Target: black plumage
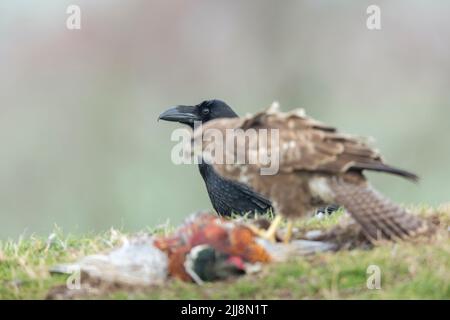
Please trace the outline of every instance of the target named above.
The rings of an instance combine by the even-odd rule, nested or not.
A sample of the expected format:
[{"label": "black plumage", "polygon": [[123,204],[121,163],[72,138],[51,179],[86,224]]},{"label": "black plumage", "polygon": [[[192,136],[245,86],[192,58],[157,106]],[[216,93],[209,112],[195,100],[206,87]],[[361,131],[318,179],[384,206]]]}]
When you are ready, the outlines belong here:
[{"label": "black plumage", "polygon": [[[208,194],[214,209],[221,215],[228,216],[235,214],[243,215],[248,213],[252,214],[256,212],[261,213],[265,213],[272,209],[271,202],[267,199],[255,192],[249,187],[244,184],[225,179],[217,174],[211,165],[204,162],[198,165],[200,173],[205,183]],[[177,106],[169,109],[160,115],[158,119],[169,121],[177,122],[185,124],[193,128],[195,120],[204,123],[211,120],[221,118],[234,118],[239,116],[224,102],[219,100],[209,100],[194,106]]]},{"label": "black plumage", "polygon": [[251,188],[244,184],[225,179],[217,174],[211,165],[204,163],[198,165],[202,177],[205,182],[208,193],[212,204],[215,210],[222,215],[231,215],[232,213],[241,214],[258,212],[260,213],[264,213],[272,209],[271,202],[267,199],[253,191]]}]

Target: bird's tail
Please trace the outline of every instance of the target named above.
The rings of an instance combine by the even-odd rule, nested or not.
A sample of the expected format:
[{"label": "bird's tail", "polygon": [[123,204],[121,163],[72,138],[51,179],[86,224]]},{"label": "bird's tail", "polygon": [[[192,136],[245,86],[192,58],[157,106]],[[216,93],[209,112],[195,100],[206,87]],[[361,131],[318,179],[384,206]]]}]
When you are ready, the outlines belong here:
[{"label": "bird's tail", "polygon": [[367,184],[362,185],[348,182],[339,179],[332,184],[332,188],[337,202],[343,206],[361,226],[364,233],[371,241],[375,241],[383,239],[390,239],[395,240],[408,238],[425,233],[428,229],[427,224],[420,218],[411,214],[405,209],[386,198]]}]

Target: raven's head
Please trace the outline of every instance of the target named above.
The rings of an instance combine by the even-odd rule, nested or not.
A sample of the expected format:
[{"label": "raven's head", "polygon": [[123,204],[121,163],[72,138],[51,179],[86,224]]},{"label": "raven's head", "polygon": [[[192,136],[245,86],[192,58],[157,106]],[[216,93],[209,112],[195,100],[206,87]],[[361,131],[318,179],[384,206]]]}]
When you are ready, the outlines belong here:
[{"label": "raven's head", "polygon": [[239,117],[224,101],[213,99],[215,100],[207,100],[193,106],[181,105],[170,108],[159,115],[159,119],[169,121],[182,123],[193,127],[195,121],[200,121],[204,123],[210,120],[221,118],[230,118]]}]

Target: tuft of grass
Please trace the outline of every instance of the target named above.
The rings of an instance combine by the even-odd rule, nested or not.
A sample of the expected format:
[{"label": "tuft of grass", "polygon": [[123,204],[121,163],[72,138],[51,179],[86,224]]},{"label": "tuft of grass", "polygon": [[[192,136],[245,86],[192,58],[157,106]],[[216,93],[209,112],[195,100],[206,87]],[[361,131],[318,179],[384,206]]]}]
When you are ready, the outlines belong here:
[{"label": "tuft of grass", "polygon": [[[122,291],[113,292],[101,297],[109,299],[413,299],[450,299],[450,243],[448,235],[448,228],[450,221],[450,205],[443,205],[437,208],[423,205],[412,208],[415,212],[424,217],[432,216],[440,222],[440,232],[430,240],[421,242],[387,243],[369,250],[356,250],[322,253],[264,267],[260,273],[222,282],[210,283],[200,286],[171,279],[164,287],[153,287],[143,291],[128,292]],[[47,238],[33,236],[0,242],[0,299],[44,299],[51,287],[65,284],[66,276],[51,276],[48,271],[51,266],[60,263],[73,261],[86,255],[110,249],[119,244],[126,233],[113,229],[100,234],[74,235],[65,235],[61,230],[57,229]],[[315,218],[298,223],[297,227],[304,229],[324,229],[335,225],[344,215],[343,210],[336,214],[319,219]],[[381,272],[381,289],[368,289],[367,284],[368,277],[367,268],[371,265],[378,266]],[[167,224],[146,230],[157,233],[168,233],[174,228]]]},{"label": "tuft of grass", "polygon": [[51,276],[49,273],[49,268],[58,263],[69,261],[73,261],[84,256],[112,248],[119,243],[124,234],[114,229],[101,234],[89,234],[84,236],[64,235],[61,230],[57,229],[46,238],[31,236],[27,239],[21,237],[16,241],[10,240],[4,241],[0,241],[0,299],[44,299],[48,290],[53,286],[65,283],[66,276]]}]

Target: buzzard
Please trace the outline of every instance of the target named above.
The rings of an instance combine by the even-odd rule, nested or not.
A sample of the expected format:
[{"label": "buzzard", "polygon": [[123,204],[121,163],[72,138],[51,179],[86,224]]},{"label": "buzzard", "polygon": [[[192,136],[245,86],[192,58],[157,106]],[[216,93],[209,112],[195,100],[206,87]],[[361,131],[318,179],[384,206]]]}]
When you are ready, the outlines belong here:
[{"label": "buzzard", "polygon": [[[212,120],[195,130],[192,142],[194,146],[191,152],[201,151],[204,158],[208,160],[218,174],[227,179],[249,185],[255,191],[272,200],[272,204],[278,214],[264,235],[266,239],[274,240],[276,231],[283,217],[289,220],[285,240],[290,241],[293,219],[304,217],[318,207],[334,203],[342,205],[360,225],[365,235],[372,241],[383,239],[399,240],[407,238],[424,231],[427,227],[423,221],[389,200],[372,188],[364,175],[364,170],[384,172],[401,176],[414,181],[419,180],[416,175],[407,171],[393,167],[384,163],[378,151],[370,147],[365,139],[338,132],[335,128],[322,123],[305,115],[303,109],[296,109],[288,113],[280,112],[277,104],[273,104],[269,109],[251,116],[237,118]],[[244,132],[255,130],[257,139],[236,139],[232,144],[211,142],[216,140],[218,130],[224,137],[229,133]],[[267,162],[259,159],[276,158],[278,162],[278,172],[274,174],[261,174],[263,168],[267,167]],[[221,154],[228,159],[236,159],[238,150],[245,150],[245,162],[215,161],[215,155]],[[276,130],[278,134],[278,141],[262,137],[262,133],[267,134],[268,130]],[[254,161],[249,161],[252,154]],[[265,145],[260,143],[266,141]]]}]

